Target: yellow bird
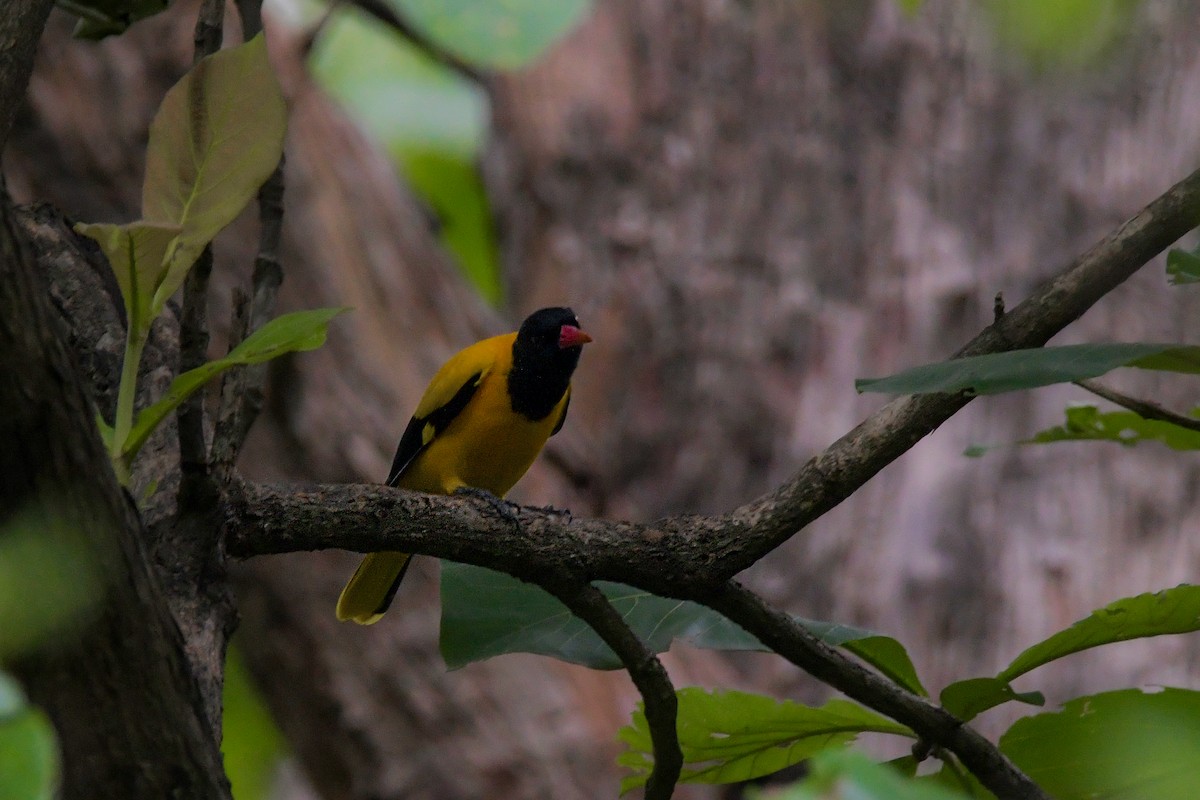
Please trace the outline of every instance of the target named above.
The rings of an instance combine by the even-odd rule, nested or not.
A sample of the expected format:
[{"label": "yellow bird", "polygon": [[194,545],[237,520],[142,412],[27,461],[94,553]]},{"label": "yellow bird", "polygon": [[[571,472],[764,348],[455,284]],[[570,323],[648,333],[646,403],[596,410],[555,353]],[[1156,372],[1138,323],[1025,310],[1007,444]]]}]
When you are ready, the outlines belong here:
[{"label": "yellow bird", "polygon": [[[440,368],[427,388],[401,438],[386,485],[434,494],[451,494],[466,489],[484,490],[501,499],[528,469],[550,436],[558,432],[564,424],[570,397],[570,381],[585,343],[592,341],[570,308],[544,308],[527,317],[517,332],[485,339],[458,352]],[[410,554],[396,552],[368,553],[341,593],[336,608],[337,618],[369,625],[379,620],[388,608],[410,563]]]}]

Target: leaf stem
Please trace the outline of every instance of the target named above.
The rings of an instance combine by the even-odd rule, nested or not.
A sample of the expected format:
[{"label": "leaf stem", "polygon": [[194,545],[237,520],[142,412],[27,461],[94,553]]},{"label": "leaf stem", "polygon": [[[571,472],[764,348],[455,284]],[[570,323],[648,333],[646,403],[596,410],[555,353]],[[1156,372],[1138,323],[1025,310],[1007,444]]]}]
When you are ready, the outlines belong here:
[{"label": "leaf stem", "polygon": [[132,324],[129,327],[119,387],[116,416],[110,450],[110,455],[119,478],[124,485],[128,478],[128,467],[121,460],[132,429],[138,374],[142,353],[148,337],[148,331]]}]

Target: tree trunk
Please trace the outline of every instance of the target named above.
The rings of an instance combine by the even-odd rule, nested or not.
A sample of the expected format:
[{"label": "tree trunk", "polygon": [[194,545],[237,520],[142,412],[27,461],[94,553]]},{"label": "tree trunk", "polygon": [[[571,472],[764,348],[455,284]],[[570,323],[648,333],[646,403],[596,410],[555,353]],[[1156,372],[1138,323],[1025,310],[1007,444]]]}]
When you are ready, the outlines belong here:
[{"label": "tree trunk", "polygon": [[[278,29],[271,43],[292,104],[287,171],[283,304],[288,308],[346,304],[356,311],[335,325],[327,348],[272,365],[269,404],[240,465],[250,477],[379,481],[425,381],[451,351],[548,303],[570,302],[597,339],[580,366],[565,434],[513,496],[621,519],[723,510],[770,489],[881,402],[853,395],[853,380],[944,357],[990,320],[997,291],[1014,305],[1042,278],[1196,166],[1200,55],[1193,46],[1200,24],[1186,3],[1144,2],[1106,62],[1073,74],[1034,73],[997,46],[979,9],[931,0],[910,20],[889,0],[851,4],[762,0],[752,3],[603,0],[583,25],[534,68],[492,80],[496,136],[484,165],[503,245],[510,304],[499,316],[482,307],[437,247],[426,220],[384,159],[301,74],[297,47]],[[1081,445],[1000,450],[976,461],[960,456],[966,444],[1013,441],[1060,420],[1066,400],[1091,400],[1080,390],[1062,388],[978,401],[837,510],[750,571],[746,578],[791,612],[873,627],[905,642],[931,690],[954,678],[993,673],[1025,646],[1114,598],[1186,580],[1195,559],[1196,465],[1158,449]],[[616,789],[613,734],[635,703],[627,678],[512,655],[446,674],[437,654],[432,562],[419,561],[392,614],[367,630],[333,622],[332,605],[356,558],[320,553],[257,560],[236,571],[247,657],[307,773],[325,797],[611,797]],[[185,2],[102,45],[66,41],[66,19],[55,15],[5,162],[10,187],[20,199],[49,199],[82,220],[134,219],[146,126],[161,94],[187,64],[195,4]],[[1152,267],[1097,307],[1063,341],[1195,339],[1196,301]],[[1117,684],[1189,681],[1195,646],[1164,639],[1039,672],[1028,684],[1056,699]],[[677,684],[723,685],[814,699],[821,691],[779,659],[678,651],[666,659]],[[213,320],[227,319],[228,290],[252,262],[252,227],[243,219],[218,241]],[[1182,409],[1190,402],[1181,382],[1140,378],[1129,386]],[[715,790],[680,789],[678,797],[715,797]]]}]

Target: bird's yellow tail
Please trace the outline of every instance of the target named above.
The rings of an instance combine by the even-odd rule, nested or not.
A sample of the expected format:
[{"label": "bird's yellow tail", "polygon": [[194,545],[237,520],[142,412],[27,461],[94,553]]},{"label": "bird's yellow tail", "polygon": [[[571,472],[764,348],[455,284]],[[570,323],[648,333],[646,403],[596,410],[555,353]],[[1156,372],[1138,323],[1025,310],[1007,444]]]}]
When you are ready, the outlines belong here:
[{"label": "bird's yellow tail", "polygon": [[410,554],[395,552],[378,552],[366,555],[340,595],[336,608],[336,616],[341,621],[352,620],[357,623],[367,625],[377,622],[388,608],[411,560]]}]

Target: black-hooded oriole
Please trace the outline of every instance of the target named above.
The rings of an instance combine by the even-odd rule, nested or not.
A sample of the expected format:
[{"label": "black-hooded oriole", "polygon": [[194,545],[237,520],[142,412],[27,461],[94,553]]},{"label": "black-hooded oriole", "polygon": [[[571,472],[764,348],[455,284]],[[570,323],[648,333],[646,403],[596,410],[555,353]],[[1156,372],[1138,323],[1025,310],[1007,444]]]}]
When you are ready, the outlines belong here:
[{"label": "black-hooded oriole", "polygon": [[[386,485],[435,494],[451,494],[465,488],[484,490],[500,498],[523,476],[545,444],[564,424],[570,398],[570,381],[585,343],[592,341],[570,308],[544,308],[527,317],[517,332],[485,339],[458,352],[441,367],[428,386],[400,440]],[[341,594],[336,607],[337,618],[369,625],[379,620],[389,606],[410,562],[409,553],[379,552],[366,555]]]}]

